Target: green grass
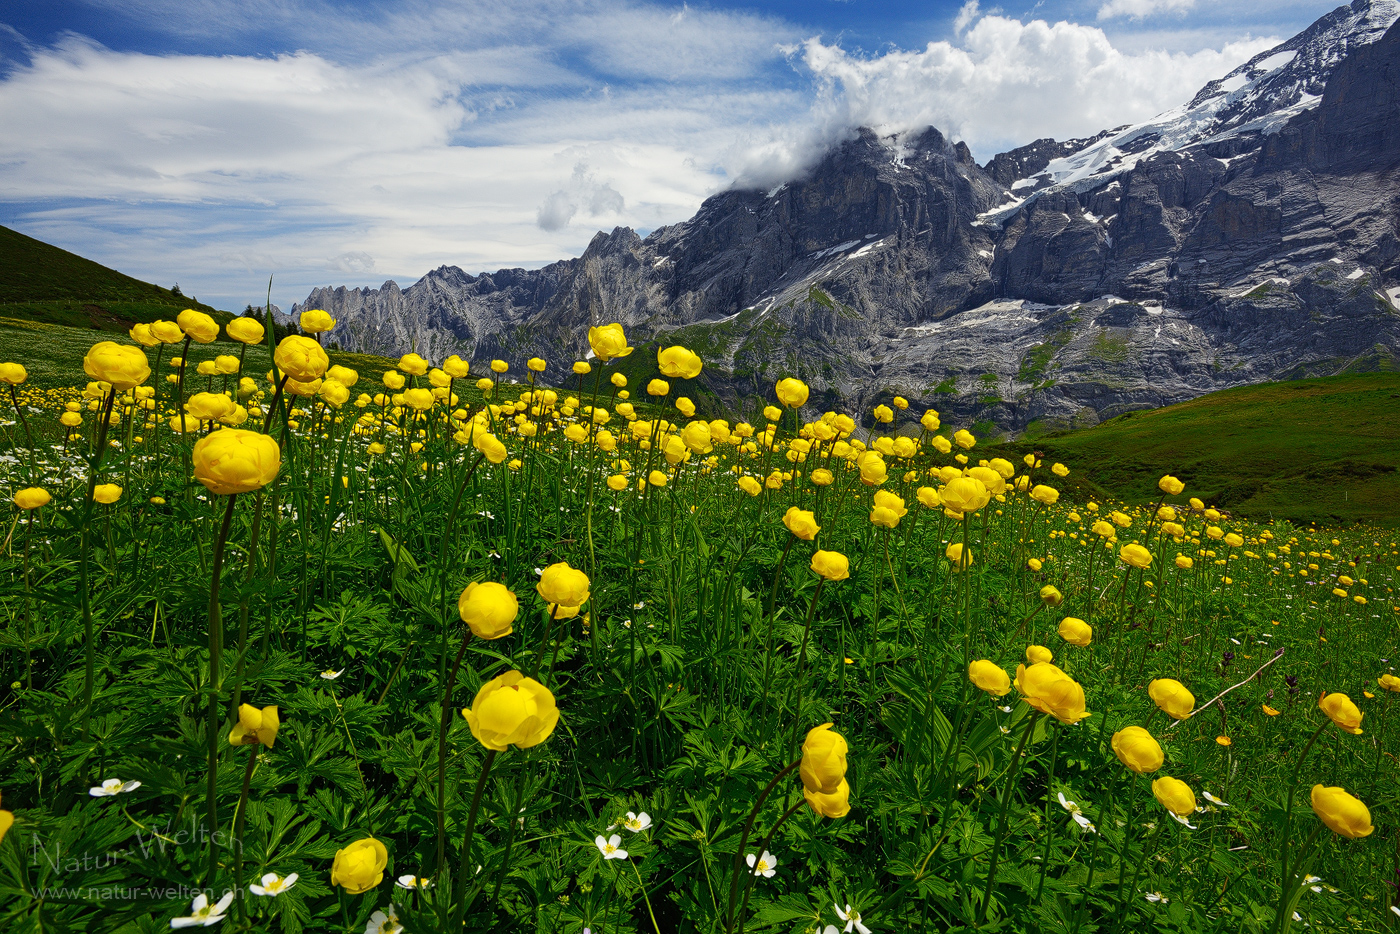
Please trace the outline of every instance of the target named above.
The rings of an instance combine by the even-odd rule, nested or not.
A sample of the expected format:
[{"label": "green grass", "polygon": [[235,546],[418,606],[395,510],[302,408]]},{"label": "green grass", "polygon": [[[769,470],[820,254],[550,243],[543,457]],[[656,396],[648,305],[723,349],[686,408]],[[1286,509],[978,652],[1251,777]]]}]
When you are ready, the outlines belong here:
[{"label": "green grass", "polygon": [[1296,521],[1398,523],[1400,515],[1400,373],[1370,373],[1239,387],[1160,409],[1128,413],[1091,428],[1057,433],[1008,446],[1021,455],[1033,448],[1074,467],[1069,485],[1138,502],[1156,499],[1156,480],[1168,472],[1186,481],[1189,493],[1234,512],[1263,519],[1284,518]]}]

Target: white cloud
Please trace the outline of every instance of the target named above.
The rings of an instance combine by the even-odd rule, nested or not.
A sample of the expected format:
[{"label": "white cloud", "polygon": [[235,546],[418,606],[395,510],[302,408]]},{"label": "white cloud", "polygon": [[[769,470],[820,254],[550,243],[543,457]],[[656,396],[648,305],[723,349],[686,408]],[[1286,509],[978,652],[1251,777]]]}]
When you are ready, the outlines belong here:
[{"label": "white cloud", "polygon": [[961,34],[965,29],[980,16],[979,0],[968,0],[965,4],[961,7],[954,21],[954,34]]},{"label": "white cloud", "polygon": [[1070,138],[1145,119],[1189,100],[1201,86],[1280,41],[1274,38],[1248,39],[1188,54],[1149,50],[1128,54],[1116,48],[1101,29],[1067,22],[1021,21],[997,15],[985,15],[967,31],[960,45],[932,41],[923,51],[895,51],[864,58],[814,37],[791,51],[822,83],[812,120],[787,136],[753,148],[742,165],[744,178],[763,186],[800,171],[832,142],[848,136],[854,127],[869,126],[891,134],[934,125],[951,138],[964,140],[980,159],[1040,137]]},{"label": "white cloud", "polygon": [[1097,18],[1101,20],[1119,17],[1138,19],[1163,13],[1183,13],[1194,8],[1197,0],[1109,0],[1098,9]]}]

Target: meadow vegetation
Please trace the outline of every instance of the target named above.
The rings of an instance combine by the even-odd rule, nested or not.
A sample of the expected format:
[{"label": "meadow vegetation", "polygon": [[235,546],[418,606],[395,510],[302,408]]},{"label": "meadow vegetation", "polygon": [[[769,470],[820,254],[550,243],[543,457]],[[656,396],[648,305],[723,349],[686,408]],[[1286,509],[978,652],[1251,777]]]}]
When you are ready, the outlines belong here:
[{"label": "meadow vegetation", "polygon": [[[1240,464],[1209,465],[1188,435],[1096,476],[1077,462],[1074,434],[1009,454],[894,396],[868,413],[813,412],[804,383],[784,378],[759,418],[696,417],[700,356],[678,345],[635,356],[619,324],[590,329],[591,357],[566,373],[405,356],[391,368],[321,349],[330,316],[311,310],[280,343],[251,318],[219,321],[193,308],[109,342],[40,322],[0,322],[6,402],[0,480],[8,503],[0,639],[0,930],[139,932],[194,926],[253,932],[924,932],[1377,932],[1397,929],[1396,647],[1400,548],[1392,529],[1358,523],[1336,528],[1243,518],[1221,507],[1221,475],[1251,476],[1250,443],[1236,440]],[[1127,504],[1104,495],[1147,472],[1152,495]],[[1158,413],[1096,428],[1110,445]],[[1297,454],[1321,464],[1368,454],[1358,447]]]}]

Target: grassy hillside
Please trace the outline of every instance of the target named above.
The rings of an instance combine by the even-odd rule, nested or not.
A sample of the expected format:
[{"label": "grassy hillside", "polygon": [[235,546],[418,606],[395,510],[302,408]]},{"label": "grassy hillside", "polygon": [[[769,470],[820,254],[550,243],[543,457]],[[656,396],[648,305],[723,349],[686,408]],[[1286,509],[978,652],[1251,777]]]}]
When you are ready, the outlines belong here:
[{"label": "grassy hillside", "polygon": [[1035,449],[1074,468],[1067,487],[1103,492],[1131,501],[1156,500],[1156,480],[1170,472],[1186,482],[1189,494],[1246,516],[1324,521],[1400,523],[1400,373],[1371,373],[1239,387],[1160,409],[1128,413],[1094,427],[1002,446],[1020,454]]},{"label": "grassy hillside", "polygon": [[87,329],[125,331],[134,323],[172,317],[183,308],[196,308],[215,315],[222,323],[231,316],[191,298],[129,276],[62,249],[0,226],[0,316]]}]

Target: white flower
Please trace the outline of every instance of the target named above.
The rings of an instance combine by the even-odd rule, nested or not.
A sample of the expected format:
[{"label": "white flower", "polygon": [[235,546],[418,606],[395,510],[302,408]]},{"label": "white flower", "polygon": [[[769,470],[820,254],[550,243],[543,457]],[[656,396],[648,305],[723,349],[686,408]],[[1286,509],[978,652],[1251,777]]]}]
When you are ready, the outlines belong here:
[{"label": "white flower", "polygon": [[101,785],[89,789],[89,794],[94,797],[114,796],[121,793],[133,791],[141,786],[141,781],[130,781],[124,782],[119,779],[104,780]]},{"label": "white flower", "polygon": [[325,680],[335,680],[343,673],[345,669],[342,669],[338,671],[329,669],[320,672],[320,677]]},{"label": "white flower", "polygon": [[838,906],[834,906],[837,914],[840,919],[847,922],[843,930],[849,934],[853,929],[862,934],[871,934],[870,929],[862,923],[861,914],[848,903],[844,911]]},{"label": "white flower", "polygon": [[1159,893],[1153,892],[1145,893],[1145,897],[1149,902],[1166,904],[1169,900]]},{"label": "white flower", "polygon": [[396,881],[396,886],[405,889],[411,890],[416,888],[426,890],[432,886],[432,880],[408,874],[399,876]]},{"label": "white flower", "polygon": [[652,826],[652,821],[649,815],[645,811],[638,815],[628,811],[626,817],[622,824],[630,831],[634,833],[644,831]]},{"label": "white flower", "polygon": [[274,873],[268,873],[262,877],[261,884],[250,884],[249,889],[252,894],[263,896],[276,896],[288,890],[295,885],[299,877],[297,873],[292,873],[284,878]]},{"label": "white flower", "polygon": [[746,860],[754,875],[770,879],[774,874],[778,864],[776,858],[765,849],[760,857],[752,853],[746,855]]},{"label": "white flower", "polygon": [[1390,910],[1400,917],[1400,906],[1391,906]]},{"label": "white flower", "polygon": [[600,835],[596,837],[595,844],[605,859],[628,859],[628,852],[619,848],[621,840],[620,835],[615,834],[606,839]]},{"label": "white flower", "polygon": [[1076,802],[1067,799],[1061,791],[1058,795],[1060,805],[1070,813],[1072,820],[1082,829],[1091,832],[1097,833],[1097,828],[1083,813],[1081,808]]},{"label": "white flower", "polygon": [[223,920],[224,916],[234,899],[234,893],[231,891],[226,893],[216,905],[210,905],[207,896],[202,893],[193,898],[191,916],[172,919],[170,923],[172,928],[181,928],[197,926],[211,926]]},{"label": "white flower", "polygon": [[1194,825],[1190,824],[1187,818],[1178,815],[1173,812],[1168,812],[1170,816],[1184,826],[1193,830],[1198,828]]},{"label": "white flower", "polygon": [[1208,801],[1221,807],[1230,807],[1227,803],[1213,795],[1207,791],[1203,791],[1201,796]]},{"label": "white flower", "polygon": [[1000,706],[999,708],[1002,712],[1007,713],[1011,713],[1013,708],[1010,706]]},{"label": "white flower", "polygon": [[397,919],[395,907],[391,902],[388,907],[387,915],[384,911],[375,911],[366,926],[365,934],[396,934],[404,929]]}]

